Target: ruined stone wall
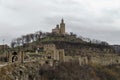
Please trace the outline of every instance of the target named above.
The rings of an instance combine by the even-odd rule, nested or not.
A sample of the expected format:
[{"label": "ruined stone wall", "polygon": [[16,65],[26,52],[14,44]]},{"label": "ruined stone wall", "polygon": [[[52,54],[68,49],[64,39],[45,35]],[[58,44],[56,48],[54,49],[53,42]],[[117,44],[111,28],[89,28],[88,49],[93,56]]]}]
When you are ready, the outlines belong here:
[{"label": "ruined stone wall", "polygon": [[60,49],[59,52],[58,56],[59,54],[59,61],[64,61],[65,59],[65,54],[64,49]]},{"label": "ruined stone wall", "polygon": [[98,55],[89,57],[87,56],[65,56],[65,62],[74,61],[79,61],[79,64],[82,65],[91,63],[95,64],[106,65],[119,64],[120,64],[120,56],[118,55],[112,54],[109,54],[105,55],[101,55],[103,56]]},{"label": "ruined stone wall", "polygon": [[64,61],[64,57],[65,56],[64,52],[65,54],[64,49],[56,49],[56,48],[55,44],[46,44],[48,45],[44,45],[44,50],[46,57],[49,57],[54,60],[60,61]]},{"label": "ruined stone wall", "polygon": [[85,57],[77,56],[73,56],[75,57],[69,56],[65,56],[65,60],[63,61],[68,62],[78,61],[79,63],[79,65],[84,65],[89,63],[88,57],[83,56]]},{"label": "ruined stone wall", "polygon": [[54,44],[47,44],[45,45],[44,46],[44,51],[52,50],[56,50],[56,48]]},{"label": "ruined stone wall", "polygon": [[11,51],[11,53],[7,53],[8,57],[7,55],[8,61],[9,62],[14,62],[13,60],[14,56],[18,59],[16,60],[14,61],[16,62],[23,62],[24,60],[24,53],[22,52],[18,52],[17,54],[17,51],[15,56]]},{"label": "ruined stone wall", "polygon": [[93,63],[104,65],[116,64],[120,64],[120,56],[116,55],[110,55],[112,56],[105,55],[103,56],[101,56],[91,57],[91,60],[89,60]]}]

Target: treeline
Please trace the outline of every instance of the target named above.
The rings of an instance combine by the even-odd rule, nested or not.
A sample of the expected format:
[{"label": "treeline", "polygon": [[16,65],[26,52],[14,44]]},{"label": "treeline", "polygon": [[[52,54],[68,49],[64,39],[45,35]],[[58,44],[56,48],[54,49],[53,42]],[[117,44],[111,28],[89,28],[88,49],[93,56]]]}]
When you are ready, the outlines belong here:
[{"label": "treeline", "polygon": [[81,40],[88,43],[93,44],[106,45],[104,46],[108,45],[107,46],[109,45],[107,42],[94,39],[87,38],[81,37],[83,36],[77,37],[77,35],[73,33],[72,32],[68,34],[68,33],[64,35],[52,33],[45,32],[39,31],[37,31],[37,32],[29,34],[23,35],[22,36],[12,40],[11,45],[12,48],[19,46],[24,46],[35,41],[39,41],[44,38],[47,37],[57,38],[58,37],[66,37],[66,38],[63,39],[65,39],[68,37],[70,37],[69,39],[73,40],[71,38],[74,38],[75,41],[79,40],[80,42]]},{"label": "treeline", "polygon": [[46,37],[53,37],[58,36],[62,36],[64,35],[54,34],[56,33],[51,33],[47,32],[37,31],[37,32],[29,34],[23,35],[22,36],[12,40],[11,43],[11,47],[13,48],[19,46],[24,46],[35,41],[39,41],[40,43],[40,40]]},{"label": "treeline", "polygon": [[44,38],[47,37],[61,37],[65,36],[63,37],[68,36],[77,36],[74,34],[69,33],[71,34],[64,34],[66,35],[52,33],[47,32],[37,31],[37,32],[29,34],[23,35],[22,36],[12,40],[11,43],[11,47],[13,48],[19,46],[24,46],[35,41],[39,41]]},{"label": "treeline", "polygon": [[12,39],[11,46],[13,48],[17,46],[23,46],[27,44],[41,39],[42,37],[43,39],[46,35],[47,34],[41,31],[37,31],[37,32],[29,34],[23,35],[20,37],[17,38],[13,40]]},{"label": "treeline", "polygon": [[108,42],[95,39],[86,38],[82,36],[79,36],[79,38],[80,38],[84,41],[94,44],[105,45],[109,45],[109,43]]}]

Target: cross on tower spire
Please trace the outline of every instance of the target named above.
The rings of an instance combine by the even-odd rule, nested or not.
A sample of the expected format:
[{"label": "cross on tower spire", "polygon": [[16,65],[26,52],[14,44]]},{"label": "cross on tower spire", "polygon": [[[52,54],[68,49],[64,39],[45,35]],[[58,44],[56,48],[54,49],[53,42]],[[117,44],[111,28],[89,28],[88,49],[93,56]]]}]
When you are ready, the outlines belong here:
[{"label": "cross on tower spire", "polygon": [[61,23],[64,23],[64,19],[62,17]]}]

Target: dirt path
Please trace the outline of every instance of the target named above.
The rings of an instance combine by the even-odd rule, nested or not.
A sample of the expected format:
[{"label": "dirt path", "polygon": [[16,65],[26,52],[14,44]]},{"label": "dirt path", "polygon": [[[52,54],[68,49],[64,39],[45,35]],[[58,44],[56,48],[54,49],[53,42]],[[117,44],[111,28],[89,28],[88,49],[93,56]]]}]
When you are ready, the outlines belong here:
[{"label": "dirt path", "polygon": [[7,65],[7,63],[3,64],[0,64],[0,68],[1,68]]}]

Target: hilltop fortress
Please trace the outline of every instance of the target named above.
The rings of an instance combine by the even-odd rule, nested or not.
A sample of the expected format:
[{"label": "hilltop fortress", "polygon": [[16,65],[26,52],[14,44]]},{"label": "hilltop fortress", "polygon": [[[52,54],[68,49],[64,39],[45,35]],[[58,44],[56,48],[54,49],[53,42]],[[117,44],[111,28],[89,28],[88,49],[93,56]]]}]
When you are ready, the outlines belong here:
[{"label": "hilltop fortress", "polygon": [[[1,62],[3,56],[6,58],[6,62],[10,63],[19,62],[23,62],[21,63],[27,62],[38,61],[42,64],[47,64],[52,66],[57,64],[61,62],[67,62],[74,61],[78,61],[80,65],[89,64],[93,63],[94,64],[107,65],[116,64],[120,64],[120,56],[118,54],[114,54],[112,50],[108,48],[109,49],[103,48],[98,50],[98,48],[96,48],[100,45],[96,45],[98,46],[94,48],[90,46],[89,48],[88,46],[83,48],[84,47],[80,47],[80,50],[77,52],[83,54],[81,55],[76,55],[72,56],[70,55],[66,55],[66,47],[62,46],[63,47],[59,48],[53,43],[46,43],[42,45],[36,53],[34,52],[26,52],[22,51],[18,52],[9,52],[5,54],[2,56],[1,57]],[[52,33],[60,35],[64,35],[66,34],[65,29],[65,24],[63,19],[62,18],[60,25],[57,25],[56,28],[52,29]],[[71,51],[74,53],[77,53],[74,51],[72,51],[72,49],[69,49],[69,53]],[[87,53],[91,54],[91,55],[82,55],[84,54]],[[69,39],[72,37],[70,36],[67,38]],[[107,53],[105,54],[100,54],[102,53]],[[64,36],[65,38],[68,36]],[[96,54],[99,53],[100,55]],[[73,41],[72,39],[71,43]],[[75,45],[78,46],[78,44]],[[92,55],[93,54],[94,52],[94,55]],[[75,37],[74,39],[76,39]],[[88,44],[87,42],[86,44]],[[100,46],[102,46],[101,44]]]}]

